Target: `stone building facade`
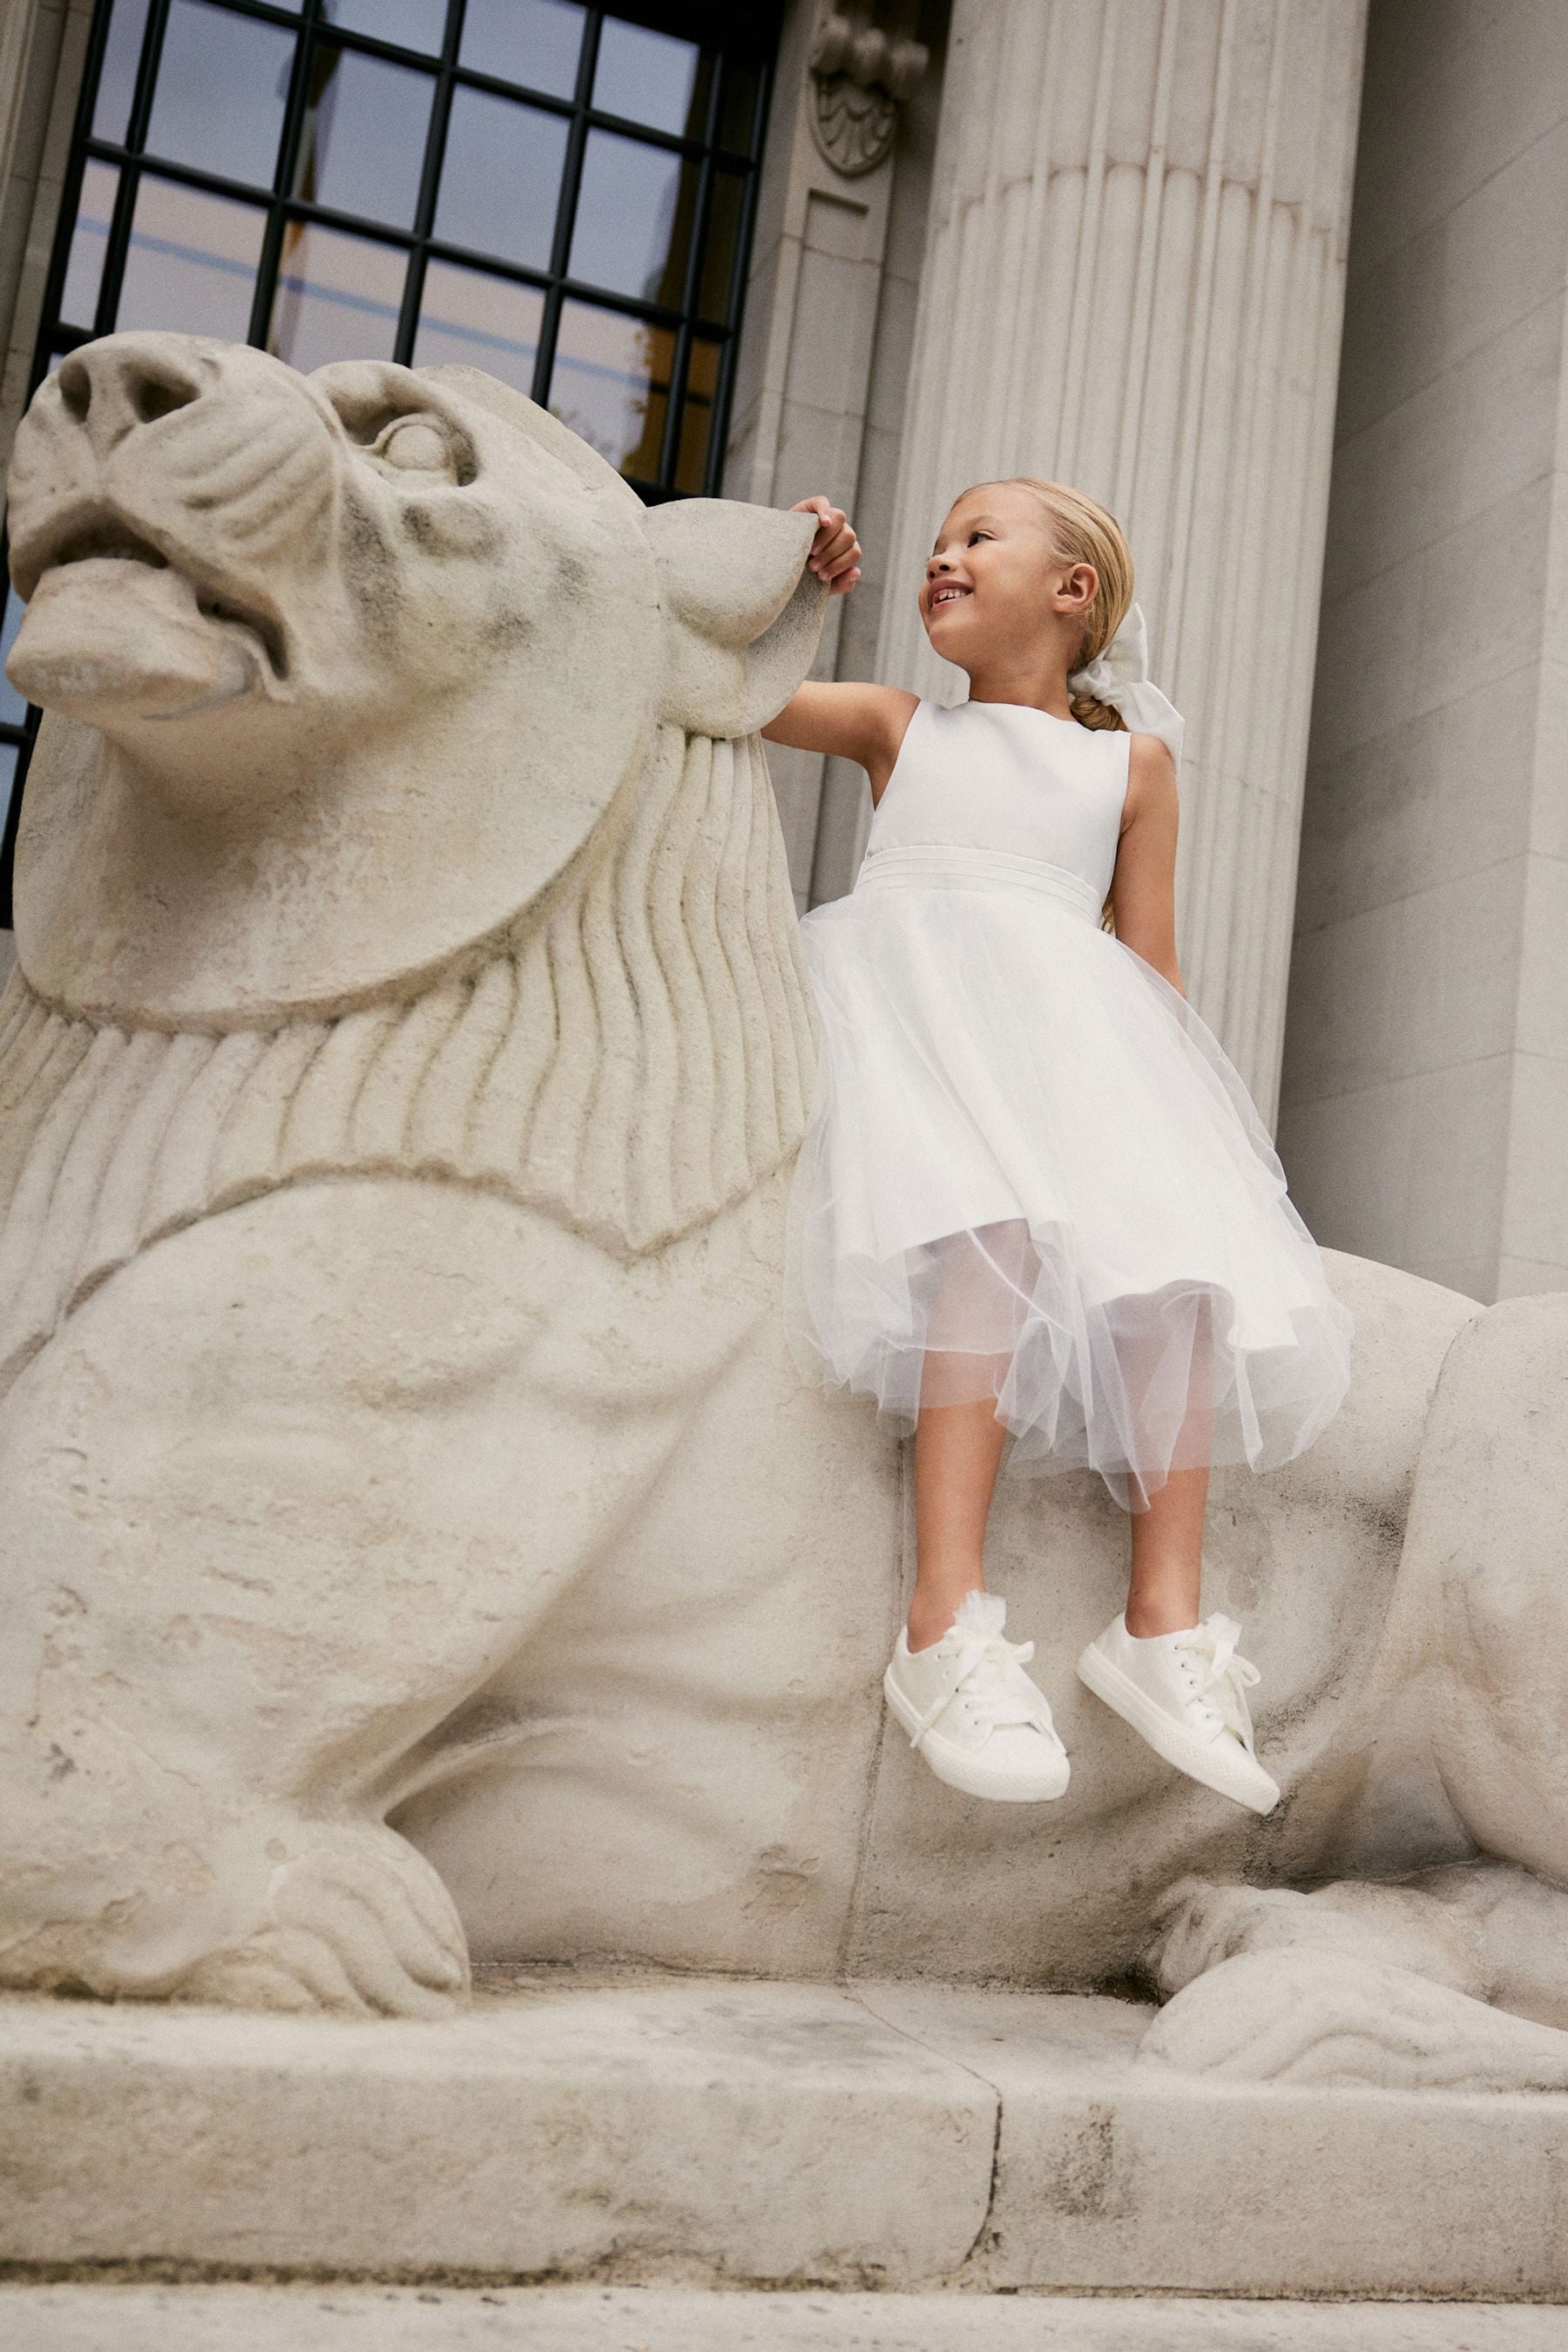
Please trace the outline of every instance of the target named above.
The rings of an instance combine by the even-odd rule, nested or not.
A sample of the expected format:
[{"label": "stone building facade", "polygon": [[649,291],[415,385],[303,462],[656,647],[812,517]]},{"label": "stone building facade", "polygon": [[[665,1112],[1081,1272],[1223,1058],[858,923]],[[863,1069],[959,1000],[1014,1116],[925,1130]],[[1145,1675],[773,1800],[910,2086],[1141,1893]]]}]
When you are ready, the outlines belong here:
[{"label": "stone building facade", "polygon": [[[910,593],[933,519],[966,482],[1020,470],[1072,479],[1111,503],[1131,532],[1159,677],[1188,718],[1178,896],[1190,991],[1274,1120],[1296,1197],[1321,1240],[1398,1264],[1479,1297],[1568,1286],[1568,665],[1554,635],[1568,572],[1559,446],[1568,415],[1568,13],[1550,0],[789,0],[740,13],[766,50],[766,105],[748,165],[740,133],[686,142],[694,187],[746,184],[747,233],[723,320],[655,287],[647,336],[669,336],[672,418],[710,403],[725,436],[699,465],[668,416],[657,496],[700,486],[770,504],[824,489],[853,511],[868,555],[862,589],[832,611],[822,674],[885,677],[952,699],[962,685],[921,643]],[[49,346],[86,150],[82,78],[101,72],[110,22],[95,0],[5,0],[0,32],[0,422],[7,435]],[[437,0],[115,0],[121,20],[250,32],[278,44],[356,32],[392,43],[380,69],[415,75],[420,39],[461,91],[469,32]],[[862,776],[843,763],[775,751],[771,762],[800,905],[849,887],[870,812]],[[605,24],[719,58],[735,13],[683,4],[584,9],[571,0],[522,0],[513,20],[596,41]],[[574,188],[622,113],[584,80],[563,170]],[[554,263],[520,263],[505,299],[565,306],[582,269],[558,239]],[[438,141],[409,237],[457,278],[434,193]],[[698,390],[700,356],[722,351],[718,392]],[[500,107],[509,91],[476,79],[465,105]],[[156,110],[148,47],[136,103]]]}]

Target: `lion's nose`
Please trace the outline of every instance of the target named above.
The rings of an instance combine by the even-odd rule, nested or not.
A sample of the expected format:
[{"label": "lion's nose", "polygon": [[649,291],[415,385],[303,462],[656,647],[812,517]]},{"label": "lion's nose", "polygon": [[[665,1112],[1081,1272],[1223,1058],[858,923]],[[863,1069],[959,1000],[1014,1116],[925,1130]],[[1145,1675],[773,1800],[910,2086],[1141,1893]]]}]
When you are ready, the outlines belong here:
[{"label": "lion's nose", "polygon": [[162,337],[124,334],[107,337],[79,348],[62,362],[58,372],[58,394],[67,411],[84,425],[90,440],[100,454],[106,454],[132,432],[195,401],[203,387],[184,355]]}]

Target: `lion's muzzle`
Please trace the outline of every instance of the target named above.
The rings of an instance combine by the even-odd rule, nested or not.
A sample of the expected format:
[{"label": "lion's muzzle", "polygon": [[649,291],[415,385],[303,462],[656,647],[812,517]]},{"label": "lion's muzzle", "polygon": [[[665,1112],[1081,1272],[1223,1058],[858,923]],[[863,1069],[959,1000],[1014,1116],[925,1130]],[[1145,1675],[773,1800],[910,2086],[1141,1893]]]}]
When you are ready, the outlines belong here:
[{"label": "lion's muzzle", "polygon": [[330,428],[298,378],[262,353],[153,333],[110,336],[73,352],[38,394],[17,432],[10,475],[12,578],[29,608],[8,667],[13,682],[34,701],[88,719],[181,717],[277,684],[289,668],[279,577],[318,551],[333,472],[324,446]]}]

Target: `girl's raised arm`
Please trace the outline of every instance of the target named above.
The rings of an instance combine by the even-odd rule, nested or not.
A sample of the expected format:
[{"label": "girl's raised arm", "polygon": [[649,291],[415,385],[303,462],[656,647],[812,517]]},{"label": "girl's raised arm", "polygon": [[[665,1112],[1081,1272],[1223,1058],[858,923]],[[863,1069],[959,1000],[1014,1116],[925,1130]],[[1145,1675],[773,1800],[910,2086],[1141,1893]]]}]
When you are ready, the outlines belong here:
[{"label": "girl's raised arm", "polygon": [[874,803],[880,798],[919,698],[903,690],[873,685],[807,682],[760,731],[767,740],[804,750],[839,755],[863,766],[870,778]]},{"label": "girl's raised arm", "polygon": [[[761,730],[765,739],[795,748],[845,757],[865,767],[870,779],[874,802],[879,799],[919,698],[900,689],[866,684],[807,682]],[[814,512],[819,524],[808,558],[810,568],[827,583],[832,594],[847,593],[859,580],[861,548],[845,512],[821,495],[800,500],[791,511]]]}]

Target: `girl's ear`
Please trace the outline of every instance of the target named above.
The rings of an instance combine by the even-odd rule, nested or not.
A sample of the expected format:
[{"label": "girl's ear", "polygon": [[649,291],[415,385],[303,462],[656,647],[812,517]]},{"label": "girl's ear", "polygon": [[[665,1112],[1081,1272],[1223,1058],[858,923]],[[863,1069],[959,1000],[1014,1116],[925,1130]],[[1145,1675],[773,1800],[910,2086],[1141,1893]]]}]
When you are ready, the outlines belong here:
[{"label": "girl's ear", "polygon": [[816,517],[724,500],[675,500],[647,510],[645,527],[656,560],[665,623],[665,675],[659,716],[689,732],[726,738],[750,733],[776,713],[803,680],[815,656],[827,597],[826,586],[805,567],[817,526]]}]

